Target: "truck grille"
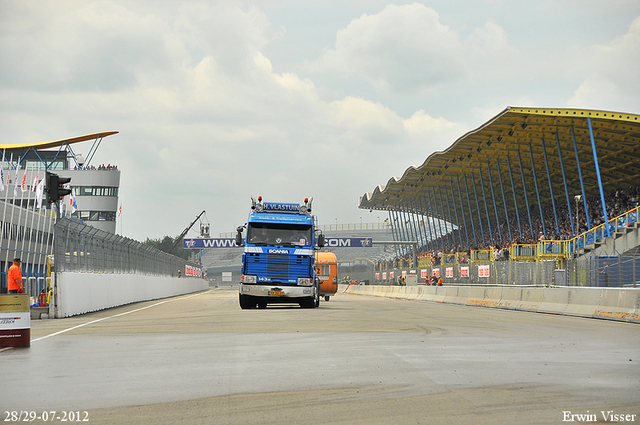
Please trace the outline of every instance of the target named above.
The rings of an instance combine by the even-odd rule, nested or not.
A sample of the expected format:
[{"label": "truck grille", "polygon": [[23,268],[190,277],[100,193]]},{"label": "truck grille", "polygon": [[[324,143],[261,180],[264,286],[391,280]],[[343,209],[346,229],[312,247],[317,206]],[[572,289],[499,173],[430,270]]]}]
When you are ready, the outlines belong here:
[{"label": "truck grille", "polygon": [[309,277],[310,263],[311,257],[307,256],[293,256],[274,254],[250,254],[246,260],[246,270],[245,274],[261,276],[267,277],[274,281],[287,283],[290,279],[296,282],[298,277]]}]

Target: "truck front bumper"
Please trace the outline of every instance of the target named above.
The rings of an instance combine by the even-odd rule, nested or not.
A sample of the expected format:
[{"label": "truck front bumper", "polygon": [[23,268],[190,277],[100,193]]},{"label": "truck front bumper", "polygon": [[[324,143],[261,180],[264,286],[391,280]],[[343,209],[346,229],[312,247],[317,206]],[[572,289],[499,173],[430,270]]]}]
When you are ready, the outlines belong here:
[{"label": "truck front bumper", "polygon": [[307,298],[315,296],[317,288],[316,286],[287,286],[275,284],[270,285],[254,284],[246,284],[240,283],[239,288],[239,294],[263,298],[278,299],[286,299],[290,298],[295,299]]}]

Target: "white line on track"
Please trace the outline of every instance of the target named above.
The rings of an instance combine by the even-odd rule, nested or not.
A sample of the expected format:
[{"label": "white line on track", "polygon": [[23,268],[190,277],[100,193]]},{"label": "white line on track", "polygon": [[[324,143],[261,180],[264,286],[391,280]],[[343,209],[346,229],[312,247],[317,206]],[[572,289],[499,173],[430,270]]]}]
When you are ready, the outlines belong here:
[{"label": "white line on track", "polygon": [[198,293],[182,297],[173,298],[171,299],[162,301],[151,305],[136,309],[114,315],[94,320],[66,329],[44,336],[37,338],[31,340],[31,342],[35,342],[80,328],[86,326],[99,322],[110,319],[126,315],[132,313],[148,309],[168,302],[186,299],[192,297],[197,296],[202,294],[203,292]]}]

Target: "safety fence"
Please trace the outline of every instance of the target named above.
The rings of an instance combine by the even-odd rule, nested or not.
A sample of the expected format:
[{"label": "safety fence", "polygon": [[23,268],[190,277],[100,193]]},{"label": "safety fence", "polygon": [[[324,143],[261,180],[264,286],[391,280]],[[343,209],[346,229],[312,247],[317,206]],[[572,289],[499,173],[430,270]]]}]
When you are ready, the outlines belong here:
[{"label": "safety fence", "polygon": [[399,269],[374,272],[374,283],[381,284],[392,284],[397,283],[399,277],[415,276],[418,284],[424,284],[434,277],[438,278],[442,277],[444,284],[475,284],[532,285],[547,285],[554,284],[554,276],[556,269],[556,261],[524,262],[509,261],[493,262],[481,262],[420,267],[414,269]]},{"label": "safety fence", "polygon": [[137,241],[101,230],[64,217],[55,224],[55,238],[54,251],[56,272],[120,273],[178,277],[183,273],[188,277],[202,277],[201,268],[173,255],[163,252]]},{"label": "safety fence", "polygon": [[572,259],[560,263],[555,259],[536,261],[500,261],[472,262],[460,264],[446,264],[414,268],[402,268],[374,271],[374,284],[397,284],[399,277],[415,276],[416,283],[423,284],[431,281],[434,276],[443,279],[443,284],[525,285],[548,286],[616,287],[623,288],[640,287],[640,257],[630,256],[621,256],[616,254]]}]

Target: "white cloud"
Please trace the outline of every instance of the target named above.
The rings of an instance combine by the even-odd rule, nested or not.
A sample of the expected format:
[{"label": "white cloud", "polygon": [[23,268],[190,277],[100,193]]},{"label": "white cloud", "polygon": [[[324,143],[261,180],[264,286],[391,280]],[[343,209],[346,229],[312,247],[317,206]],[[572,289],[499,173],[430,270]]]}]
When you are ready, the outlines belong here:
[{"label": "white cloud", "polygon": [[582,52],[587,61],[575,61],[579,65],[573,68],[574,73],[581,78],[581,82],[574,94],[567,102],[567,106],[598,109],[637,113],[640,109],[640,80],[638,76],[640,72],[640,17],[637,17],[631,24],[627,32],[609,43],[591,47]]},{"label": "white cloud", "polygon": [[352,21],[345,29],[339,31],[336,38],[336,47],[328,52],[313,66],[317,69],[334,69],[347,76],[355,74],[364,78],[380,89],[386,89],[403,91],[428,89],[444,82],[455,81],[465,73],[462,57],[463,47],[457,34],[448,27],[440,23],[438,14],[434,10],[417,3],[401,6],[389,5],[376,15],[365,15]]}]

